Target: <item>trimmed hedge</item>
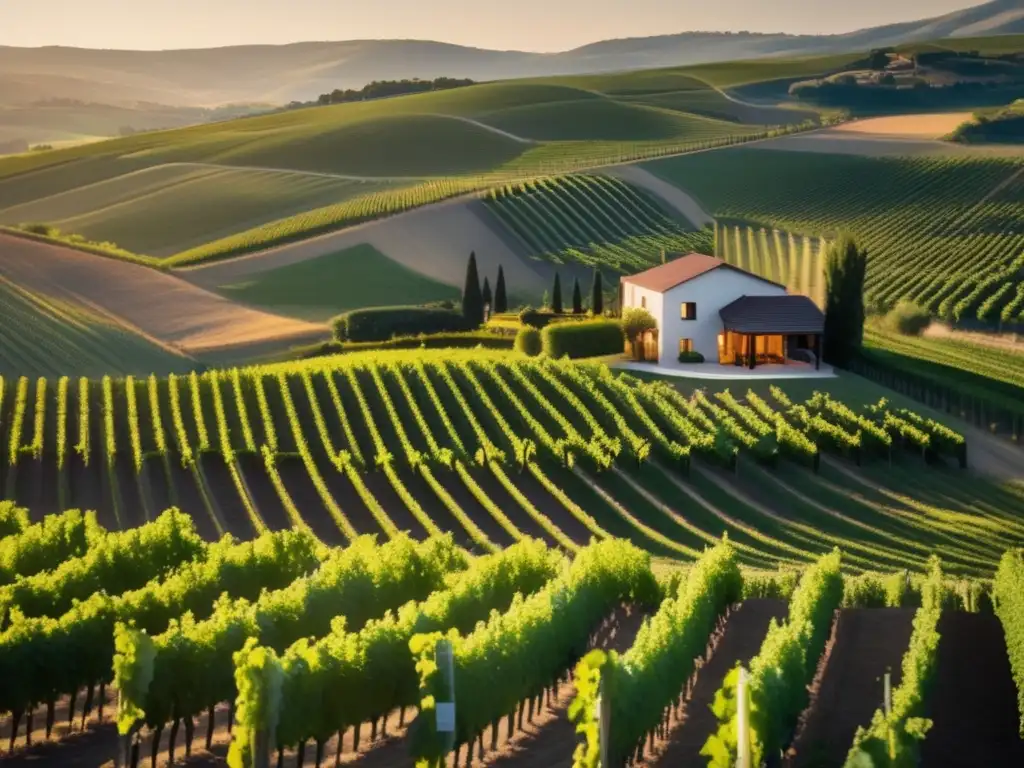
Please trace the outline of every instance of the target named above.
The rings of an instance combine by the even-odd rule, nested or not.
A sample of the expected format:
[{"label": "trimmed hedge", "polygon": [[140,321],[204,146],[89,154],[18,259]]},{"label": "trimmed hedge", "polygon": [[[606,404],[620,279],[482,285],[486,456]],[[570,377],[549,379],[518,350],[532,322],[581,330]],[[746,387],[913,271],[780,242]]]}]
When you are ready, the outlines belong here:
[{"label": "trimmed hedge", "polygon": [[541,332],[532,327],[523,327],[518,332],[515,338],[515,350],[530,357],[536,357],[542,352],[543,346]]},{"label": "trimmed hedge", "polygon": [[334,337],[341,342],[376,342],[389,340],[395,337],[423,334],[461,332],[472,330],[459,310],[431,307],[397,306],[393,307],[377,307],[354,310],[339,316],[333,322]]},{"label": "trimmed hedge", "polygon": [[624,336],[621,324],[613,320],[600,319],[576,323],[559,323],[547,326],[541,332],[543,354],[553,358],[569,357],[574,358],[594,357],[622,353],[624,344]]},{"label": "trimmed hedge", "polygon": [[705,362],[705,358],[700,352],[694,351],[687,352],[680,352],[678,358],[678,362],[683,363],[701,363]]},{"label": "trimmed hedge", "polygon": [[490,349],[512,349],[514,341],[512,337],[479,331],[398,336],[384,341],[352,342],[331,341],[297,349],[292,354],[298,353],[299,358],[310,358],[335,354],[378,350],[432,348],[474,348],[478,346]]},{"label": "trimmed hedge", "polygon": [[528,326],[543,330],[547,325],[562,322],[582,322],[592,319],[590,315],[584,314],[574,314],[570,312],[556,313],[552,311],[527,307],[517,313],[503,313],[491,315],[488,321],[506,327],[514,323],[520,326]]}]

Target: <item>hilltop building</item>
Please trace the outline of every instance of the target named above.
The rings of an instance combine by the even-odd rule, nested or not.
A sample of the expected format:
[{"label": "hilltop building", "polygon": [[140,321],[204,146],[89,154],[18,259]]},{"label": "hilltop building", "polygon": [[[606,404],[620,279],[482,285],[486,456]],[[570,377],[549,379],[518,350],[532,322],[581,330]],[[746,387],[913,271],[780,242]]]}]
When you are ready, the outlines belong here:
[{"label": "hilltop building", "polygon": [[620,307],[645,307],[657,320],[657,328],[643,339],[643,358],[666,366],[677,364],[681,353],[699,352],[707,363],[754,367],[759,364],[811,364],[820,368],[821,339],[824,329],[824,315],[809,297],[787,293],[786,287],[707,255],[690,253],[638,274],[622,277],[620,281]]}]

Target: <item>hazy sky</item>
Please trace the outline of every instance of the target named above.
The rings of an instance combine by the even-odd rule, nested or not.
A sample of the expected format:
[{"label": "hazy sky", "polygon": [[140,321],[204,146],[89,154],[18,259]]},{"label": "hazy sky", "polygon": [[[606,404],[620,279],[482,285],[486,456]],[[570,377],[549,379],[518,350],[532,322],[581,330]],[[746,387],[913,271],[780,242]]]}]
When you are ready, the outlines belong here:
[{"label": "hazy sky", "polygon": [[980,3],[975,0],[731,0],[0,0],[0,45],[34,46],[63,45],[97,48],[150,49],[217,46],[239,44],[377,38],[406,38],[429,39],[489,48],[546,51],[563,50],[606,38],[654,35],[693,30],[719,30],[806,33],[844,32],[885,23],[919,19]]}]

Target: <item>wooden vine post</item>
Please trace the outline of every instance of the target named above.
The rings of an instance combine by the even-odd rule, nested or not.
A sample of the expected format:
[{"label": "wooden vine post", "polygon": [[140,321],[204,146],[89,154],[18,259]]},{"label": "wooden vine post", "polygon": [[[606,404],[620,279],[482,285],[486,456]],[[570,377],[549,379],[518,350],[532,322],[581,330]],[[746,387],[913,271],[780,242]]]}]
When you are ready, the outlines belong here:
[{"label": "wooden vine post", "polygon": [[737,690],[737,768],[752,768],[750,736],[750,720],[748,682],[748,672],[742,666],[739,671],[739,678]]},{"label": "wooden vine post", "polygon": [[890,759],[895,759],[896,755],[895,744],[891,721],[891,709],[892,705],[891,698],[891,673],[887,667],[884,677],[884,705],[889,755]]},{"label": "wooden vine post", "polygon": [[443,701],[439,700],[435,703],[436,729],[442,748],[442,754],[439,763],[444,766],[448,753],[454,748],[456,719],[455,710],[454,659],[451,641],[446,639],[439,639],[436,646],[435,656],[439,671],[442,677],[446,682],[448,699]]}]

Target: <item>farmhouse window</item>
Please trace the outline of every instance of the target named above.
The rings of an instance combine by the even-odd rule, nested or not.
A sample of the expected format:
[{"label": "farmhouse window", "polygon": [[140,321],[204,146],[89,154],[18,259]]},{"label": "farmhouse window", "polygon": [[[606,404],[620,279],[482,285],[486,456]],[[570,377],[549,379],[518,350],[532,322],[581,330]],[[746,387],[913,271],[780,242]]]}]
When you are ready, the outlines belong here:
[{"label": "farmhouse window", "polygon": [[646,309],[646,296],[642,296],[644,297],[641,297],[641,307]]},{"label": "farmhouse window", "polygon": [[681,309],[680,318],[683,320],[697,320],[697,311],[695,302],[683,302],[681,305]]},{"label": "farmhouse window", "polygon": [[679,339],[679,353],[689,353],[693,352],[693,340],[688,338],[684,339]]}]

